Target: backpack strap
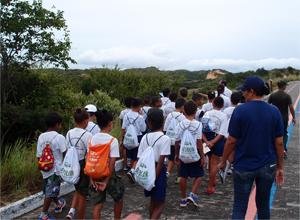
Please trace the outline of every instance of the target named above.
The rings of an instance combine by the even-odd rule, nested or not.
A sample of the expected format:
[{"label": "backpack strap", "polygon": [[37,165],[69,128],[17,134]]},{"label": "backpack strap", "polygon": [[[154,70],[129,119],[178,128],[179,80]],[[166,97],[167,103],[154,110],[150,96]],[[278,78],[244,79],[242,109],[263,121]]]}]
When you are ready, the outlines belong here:
[{"label": "backpack strap", "polygon": [[[84,131],[79,138],[74,146],[76,147],[78,143],[81,139],[83,136],[87,131]],[[71,147],[72,145],[71,140],[70,133],[68,133],[68,137],[70,145]]]},{"label": "backpack strap", "polygon": [[[154,146],[159,139],[163,136],[164,136],[164,134],[162,135],[158,138],[156,139],[154,143],[153,143],[151,147],[155,147]],[[146,134],[146,141],[148,146],[150,146],[148,139],[148,134]]]},{"label": "backpack strap", "polygon": [[131,123],[129,117],[126,115],[129,122],[129,124],[130,124],[134,125],[136,120],[137,120],[139,116],[137,116]]},{"label": "backpack strap", "polygon": [[90,129],[89,133],[90,132],[95,128],[97,124],[96,124]]},{"label": "backpack strap", "polygon": [[194,132],[198,130],[201,124],[199,123],[198,127],[194,130],[191,132]]}]

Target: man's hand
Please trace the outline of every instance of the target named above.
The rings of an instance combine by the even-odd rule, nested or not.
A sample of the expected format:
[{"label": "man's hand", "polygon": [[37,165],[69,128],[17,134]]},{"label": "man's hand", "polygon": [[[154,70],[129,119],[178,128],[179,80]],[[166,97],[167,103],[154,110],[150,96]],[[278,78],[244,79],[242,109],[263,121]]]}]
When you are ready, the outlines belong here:
[{"label": "man's hand", "polygon": [[277,185],[278,186],[282,186],[284,182],[284,173],[283,169],[276,169],[275,177],[275,181]]}]

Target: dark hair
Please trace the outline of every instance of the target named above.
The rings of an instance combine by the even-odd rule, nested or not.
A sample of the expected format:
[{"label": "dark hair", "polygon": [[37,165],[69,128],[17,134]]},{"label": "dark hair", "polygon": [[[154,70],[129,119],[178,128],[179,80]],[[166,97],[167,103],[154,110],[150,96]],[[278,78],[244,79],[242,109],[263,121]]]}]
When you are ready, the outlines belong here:
[{"label": "dark hair", "polygon": [[150,105],[151,99],[151,97],[149,96],[145,96],[143,100],[144,105]]},{"label": "dark hair", "polygon": [[161,98],[158,96],[152,96],[151,99],[151,107],[157,107],[155,106],[157,102],[161,102]]},{"label": "dark hair", "polygon": [[241,102],[242,97],[242,93],[240,92],[233,92],[230,98],[232,104],[235,105],[236,105]]},{"label": "dark hair", "polygon": [[74,119],[77,124],[80,123],[89,118],[89,114],[88,113],[85,109],[77,108],[74,113],[73,116]]},{"label": "dark hair", "polygon": [[163,95],[164,97],[168,97],[170,93],[170,89],[168,88],[166,88],[162,90]]},{"label": "dark hair", "polygon": [[131,107],[132,97],[127,97],[124,99],[124,103],[125,107],[130,108]]},{"label": "dark hair", "polygon": [[177,108],[175,109],[180,108],[185,105],[186,101],[186,100],[182,98],[177,98],[179,99],[176,99],[175,104],[175,108]]},{"label": "dark hair", "polygon": [[97,121],[97,123],[101,129],[102,129],[108,126],[108,125],[112,120],[113,122],[113,117],[112,113],[108,112],[108,111],[104,109],[102,110],[98,110],[95,115],[96,115]]},{"label": "dark hair", "polygon": [[141,99],[137,97],[133,98],[132,97],[131,106],[132,107],[134,108],[142,106],[143,102],[142,99]]},{"label": "dark hair", "polygon": [[227,84],[226,80],[222,79],[223,80],[220,80],[219,84],[221,84],[225,86],[227,85]]},{"label": "dark hair", "polygon": [[282,88],[286,87],[287,83],[286,82],[281,80],[281,82],[280,80],[277,84],[278,88],[282,89]]},{"label": "dark hair", "polygon": [[214,106],[221,109],[221,107],[222,109],[224,105],[224,101],[222,97],[219,96],[217,97],[213,100],[213,106]]},{"label": "dark hair", "polygon": [[164,119],[163,112],[161,109],[152,108],[150,109],[149,110],[147,116],[147,123],[151,131],[155,131],[162,128],[164,123]]},{"label": "dark hair", "polygon": [[209,100],[213,100],[215,97],[215,92],[211,91],[207,93],[208,98]]},{"label": "dark hair", "polygon": [[50,113],[48,113],[48,114],[45,118],[45,123],[47,127],[48,128],[52,128],[56,126],[57,124],[61,124],[62,122],[62,118],[58,113],[54,112]]},{"label": "dark hair", "polygon": [[171,102],[175,102],[177,98],[178,94],[177,96],[177,93],[173,92],[169,95],[169,98]]},{"label": "dark hair", "polygon": [[197,110],[197,106],[193,101],[189,101],[185,103],[184,106],[184,111],[188,117],[189,116],[195,114]]},{"label": "dark hair", "polygon": [[198,93],[193,93],[192,98],[192,100],[196,102],[198,100],[202,99],[202,96]]},{"label": "dark hair", "polygon": [[188,92],[187,88],[184,87],[179,90],[179,94],[183,97],[186,98],[188,94]]},{"label": "dark hair", "polygon": [[223,84],[219,84],[217,87],[218,96],[220,96],[223,92],[224,94],[224,90],[225,88]]}]

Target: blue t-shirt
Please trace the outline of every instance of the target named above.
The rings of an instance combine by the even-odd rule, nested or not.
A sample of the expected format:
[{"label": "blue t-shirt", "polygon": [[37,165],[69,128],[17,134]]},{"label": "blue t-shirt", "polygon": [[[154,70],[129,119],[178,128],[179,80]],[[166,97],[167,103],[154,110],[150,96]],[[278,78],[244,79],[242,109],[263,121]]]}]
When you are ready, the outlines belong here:
[{"label": "blue t-shirt", "polygon": [[282,118],[279,111],[276,107],[264,102],[265,101],[254,100],[238,106],[234,111],[231,118],[228,130],[230,135],[231,136],[237,139],[235,150],[234,167],[236,171],[252,171],[269,164],[276,163],[277,159],[275,145],[275,138],[283,136],[284,131]]}]

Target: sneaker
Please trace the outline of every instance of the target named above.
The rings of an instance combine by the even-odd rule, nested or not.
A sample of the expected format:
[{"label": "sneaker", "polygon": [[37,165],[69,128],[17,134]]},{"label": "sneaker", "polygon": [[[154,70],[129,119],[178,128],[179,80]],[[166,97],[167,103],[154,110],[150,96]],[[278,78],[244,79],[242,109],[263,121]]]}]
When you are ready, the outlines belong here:
[{"label": "sneaker", "polygon": [[74,218],[75,214],[73,212],[69,212],[66,217],[66,219],[68,219],[72,220]]},{"label": "sneaker", "polygon": [[48,214],[40,214],[38,218],[38,220],[54,220],[54,218]]},{"label": "sneaker", "polygon": [[166,172],[166,176],[167,178],[171,175],[170,174],[169,172]]},{"label": "sneaker", "polygon": [[224,184],[226,179],[226,174],[228,173],[222,170],[219,170],[218,173],[219,176],[222,184]]},{"label": "sneaker", "polygon": [[65,199],[61,198],[58,200],[59,204],[59,205],[56,206],[54,210],[55,213],[61,213],[66,204],[66,203]]},{"label": "sneaker", "polygon": [[136,183],[135,182],[135,180],[133,172],[131,170],[126,173],[126,174],[132,184]]},{"label": "sneaker", "polygon": [[199,196],[191,192],[190,191],[189,197],[188,195],[187,200],[191,201],[197,208],[199,206],[198,201],[199,203]]},{"label": "sneaker", "polygon": [[180,207],[186,207],[188,203],[188,201],[185,197],[185,199],[181,199],[180,202]]}]

